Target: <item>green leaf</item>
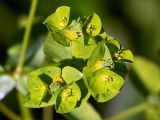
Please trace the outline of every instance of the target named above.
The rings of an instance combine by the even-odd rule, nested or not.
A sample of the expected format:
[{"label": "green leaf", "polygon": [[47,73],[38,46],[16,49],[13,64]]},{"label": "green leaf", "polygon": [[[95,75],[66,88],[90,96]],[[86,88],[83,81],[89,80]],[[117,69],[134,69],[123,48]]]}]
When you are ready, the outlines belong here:
[{"label": "green leaf", "polygon": [[67,84],[69,84],[73,82],[81,79],[82,77],[82,73],[78,70],[72,67],[68,66],[67,66],[63,68],[62,71],[62,77]]},{"label": "green leaf", "polygon": [[52,37],[50,33],[49,33],[46,38],[44,45],[44,52],[47,57],[55,62],[59,62],[67,59],[71,59],[72,58],[71,51],[69,47],[66,47],[56,42]]},{"label": "green leaf", "polygon": [[65,113],[69,112],[75,108],[77,103],[77,101],[79,101],[81,97],[81,93],[80,89],[76,83],[74,81],[73,83],[68,85],[63,88],[57,97],[56,104],[56,111],[59,113]]},{"label": "green leaf", "polygon": [[45,25],[50,28],[50,26],[51,26],[57,29],[62,29],[66,27],[69,21],[70,13],[70,7],[66,6],[60,6],[62,7],[58,7],[55,12],[48,17],[47,18],[44,22]]},{"label": "green leaf", "polygon": [[17,79],[16,86],[17,90],[24,95],[26,95],[28,91],[27,84],[27,75],[25,74],[21,75],[20,75],[19,79]]},{"label": "green leaf", "polygon": [[110,70],[105,68],[102,68],[94,72],[89,76],[88,75],[87,80],[89,87],[89,91],[90,89],[91,94],[95,99],[96,100],[99,102],[103,102],[107,101],[111,99],[116,95],[118,94],[120,89],[122,86],[124,82],[124,79],[122,77]]},{"label": "green leaf", "polygon": [[102,120],[101,116],[99,114],[91,105],[92,104],[86,103],[84,104],[77,109],[75,109],[72,111],[66,114],[63,114],[67,119],[72,120]]},{"label": "green leaf", "polygon": [[[29,92],[30,96],[28,100],[29,101],[26,101],[25,105],[29,107],[42,107],[52,105],[55,103],[55,99],[56,97],[53,92],[52,94],[49,89],[49,88],[52,83],[55,83],[56,85],[56,77],[60,77],[61,75],[61,69],[57,67],[52,66],[48,67],[44,67],[31,72],[28,77],[28,82],[27,80]],[[58,85],[61,86],[61,84]]]},{"label": "green leaf", "polygon": [[90,35],[91,36],[96,36],[100,33],[101,29],[101,20],[99,16],[95,13],[94,13],[87,19],[86,23],[85,28],[86,33]]},{"label": "green leaf", "polygon": [[13,77],[9,75],[5,74],[4,75],[0,75],[0,100],[2,100],[15,86],[15,81]]},{"label": "green leaf", "polygon": [[160,67],[151,61],[148,60],[142,57],[136,56],[134,60],[134,64],[133,62],[131,69],[132,71],[130,73],[131,80],[143,95],[145,96],[151,93],[158,93],[160,90]]}]

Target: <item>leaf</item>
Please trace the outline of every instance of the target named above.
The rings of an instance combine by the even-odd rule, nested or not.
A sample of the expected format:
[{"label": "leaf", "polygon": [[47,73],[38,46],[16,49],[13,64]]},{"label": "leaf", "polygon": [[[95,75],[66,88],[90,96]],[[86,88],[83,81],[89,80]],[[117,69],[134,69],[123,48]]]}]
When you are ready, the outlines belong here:
[{"label": "leaf", "polygon": [[100,116],[96,110],[94,109],[90,103],[86,103],[84,104],[77,109],[75,109],[72,111],[66,114],[63,114],[67,119],[72,120],[102,120],[101,116]]},{"label": "leaf", "polygon": [[[56,95],[55,97],[54,93],[50,93],[49,86],[50,88],[51,83],[55,83],[56,82],[55,78],[61,76],[61,69],[57,67],[51,66],[49,67],[44,67],[31,72],[28,77],[28,82],[27,80],[29,92],[30,96],[28,100],[29,101],[26,101],[25,105],[29,107],[43,107],[51,105],[53,105],[55,102]],[[60,83],[59,87],[61,85]]]},{"label": "leaf", "polygon": [[87,19],[85,27],[86,34],[87,33],[91,36],[96,36],[100,33],[101,29],[101,20],[99,16],[95,13],[94,13]]},{"label": "leaf", "polygon": [[20,76],[18,80],[17,78],[16,87],[19,92],[20,90],[20,93],[23,93],[21,94],[26,95],[28,91],[27,84],[27,75],[24,74]]},{"label": "leaf", "polygon": [[99,102],[103,102],[107,101],[111,99],[116,95],[118,94],[120,89],[122,86],[124,82],[124,79],[122,77],[110,70],[105,68],[102,68],[94,72],[90,75],[87,78],[88,85],[89,87],[88,89],[90,90],[91,94],[95,99],[95,100]]},{"label": "leaf", "polygon": [[60,6],[62,7],[58,7],[55,12],[48,17],[46,19],[44,22],[44,24],[48,27],[52,26],[56,28],[57,29],[62,29],[66,27],[69,21],[70,13],[70,7],[66,6]]},{"label": "leaf", "polygon": [[68,47],[66,47],[56,42],[52,37],[50,33],[49,33],[46,38],[44,45],[44,52],[47,57],[55,62],[59,62],[67,59],[71,59],[72,57],[70,50],[70,48]]},{"label": "leaf", "polygon": [[120,61],[125,62],[129,62],[133,63],[133,58],[134,60],[133,55],[131,51],[126,49],[124,49],[123,49],[121,54],[120,52],[120,57],[121,57]]},{"label": "leaf", "polygon": [[82,73],[76,69],[72,67],[68,66],[67,66],[63,68],[62,71],[62,76],[64,80],[67,84],[69,84],[76,81],[81,79],[82,77]]},{"label": "leaf", "polygon": [[9,75],[5,74],[4,75],[0,75],[0,100],[2,100],[15,86],[15,81],[13,77]]},{"label": "leaf", "polygon": [[59,113],[65,113],[69,112],[75,108],[77,103],[77,101],[79,101],[81,97],[81,93],[80,89],[76,83],[74,81],[73,83],[68,85],[63,88],[57,97],[56,104],[56,111]]},{"label": "leaf", "polygon": [[151,93],[158,93],[160,90],[160,71],[159,66],[154,63],[153,62],[146,59],[142,57],[138,56],[136,56],[134,60],[134,63],[132,65],[130,74],[131,80],[133,83],[144,96],[148,96]]}]

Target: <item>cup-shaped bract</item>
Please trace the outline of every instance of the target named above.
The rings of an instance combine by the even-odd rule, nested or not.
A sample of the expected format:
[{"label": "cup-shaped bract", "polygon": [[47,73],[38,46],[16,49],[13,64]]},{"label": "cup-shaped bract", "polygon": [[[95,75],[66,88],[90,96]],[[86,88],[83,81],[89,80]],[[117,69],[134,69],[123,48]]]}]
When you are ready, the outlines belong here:
[{"label": "cup-shaped bract", "polygon": [[124,80],[121,76],[114,72],[110,70],[105,68],[102,68],[94,72],[89,76],[87,77],[87,81],[90,89],[91,95],[93,95],[94,98],[99,102],[103,102],[107,101],[111,99],[116,95],[118,94],[120,89],[122,86],[124,82]]},{"label": "cup-shaped bract", "polygon": [[94,12],[91,16],[90,15],[88,19],[87,17],[87,19],[84,26],[85,32],[91,36],[96,36],[100,33],[101,29],[101,20],[99,16],[95,13]]},{"label": "cup-shaped bract", "polygon": [[58,82],[54,79],[61,75],[61,69],[58,67],[52,66],[48,66],[50,67],[44,67],[31,72],[28,77],[28,82],[27,80],[29,92],[29,98],[26,102],[25,105],[29,107],[43,107],[47,106],[52,105],[55,103],[55,100],[56,97],[53,92],[52,94],[51,91],[50,86],[52,86],[52,83],[56,84],[60,87],[57,87],[57,89],[60,88],[61,84],[62,83],[55,83]]},{"label": "cup-shaped bract", "polygon": [[57,97],[56,101],[56,105],[55,108],[56,106],[56,111],[60,113],[65,113],[69,112],[75,108],[77,104],[78,100],[79,101],[81,97],[81,92],[79,86],[74,82],[64,87],[60,92]]},{"label": "cup-shaped bract", "polygon": [[66,6],[60,6],[62,7],[58,7],[54,13],[47,17],[45,21],[44,20],[44,24],[48,25],[46,26],[50,28],[54,27],[56,29],[63,29],[68,25],[70,14],[70,7]]}]

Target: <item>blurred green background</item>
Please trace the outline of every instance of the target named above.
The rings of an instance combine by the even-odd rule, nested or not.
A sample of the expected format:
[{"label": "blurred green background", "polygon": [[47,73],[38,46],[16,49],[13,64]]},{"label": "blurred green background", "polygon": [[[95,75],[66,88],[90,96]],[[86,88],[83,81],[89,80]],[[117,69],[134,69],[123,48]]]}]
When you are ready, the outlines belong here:
[{"label": "blurred green background", "polygon": [[[72,17],[75,18],[80,17],[76,15],[84,16],[88,16],[93,11],[97,13],[100,17],[102,21],[105,31],[110,35],[115,37],[126,49],[131,49],[134,55],[138,55],[144,57],[158,65],[160,65],[160,13],[160,0],[39,0],[33,27],[30,39],[30,44],[29,48],[33,50],[27,53],[28,56],[32,56],[33,52],[38,51],[39,47],[43,41],[48,30],[46,28],[42,23],[47,16],[54,12],[57,7],[64,5],[71,7],[71,11]],[[1,0],[0,3],[0,65],[6,65],[9,56],[7,52],[10,47],[17,44],[21,43],[28,14],[31,0]],[[124,110],[133,106],[139,103],[144,99],[134,86],[132,84],[127,76],[126,82],[120,94],[110,101],[105,103],[97,103],[90,97],[90,101],[103,117],[109,116]],[[17,100],[15,96],[15,90],[8,94],[6,98],[1,102],[3,102],[12,109],[18,114],[19,112]],[[127,120],[140,120],[144,119],[141,113],[133,117],[126,119]],[[40,109],[33,109],[35,118],[40,119],[39,113],[43,111]],[[13,70],[16,64],[16,60],[14,61],[9,61],[8,65],[11,64]],[[64,119],[59,114],[55,114],[57,119],[58,120]],[[0,113],[0,119],[7,119],[4,115]],[[36,68],[41,65],[35,65]]]}]

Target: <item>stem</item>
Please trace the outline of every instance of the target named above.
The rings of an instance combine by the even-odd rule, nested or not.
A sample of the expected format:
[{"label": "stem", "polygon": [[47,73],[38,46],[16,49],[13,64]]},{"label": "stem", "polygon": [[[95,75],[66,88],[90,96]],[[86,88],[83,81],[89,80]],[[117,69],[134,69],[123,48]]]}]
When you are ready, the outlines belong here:
[{"label": "stem", "polygon": [[20,120],[20,117],[18,116],[14,113],[8,108],[7,109],[7,105],[6,107],[3,103],[0,103],[0,111],[5,115],[11,120]]},{"label": "stem", "polygon": [[135,106],[129,109],[115,115],[105,119],[103,120],[124,120],[124,119],[134,115],[145,110],[147,110],[145,109],[149,106],[145,103],[141,103],[141,104]]},{"label": "stem", "polygon": [[39,0],[32,0],[30,11],[28,20],[27,24],[23,38],[22,48],[19,59],[18,64],[16,69],[16,73],[19,74],[22,72],[23,66],[24,64],[25,56],[27,49],[29,39],[31,31],[31,29],[35,13],[38,1]]},{"label": "stem", "polygon": [[[31,29],[35,13],[38,1],[39,0],[32,0],[30,10],[28,19],[27,24],[23,38],[22,48],[20,54],[19,60],[14,74],[15,79],[19,79],[20,74],[22,73],[24,62],[27,49],[30,35],[31,31]],[[18,92],[18,98],[21,112],[22,116],[22,119],[25,120],[31,120],[33,119],[29,108],[28,108],[23,105],[24,97],[21,93]]]},{"label": "stem", "polygon": [[53,106],[51,106],[43,108],[43,120],[54,120],[53,114],[54,110],[53,112]]},{"label": "stem", "polygon": [[30,109],[26,107],[23,105],[24,101],[24,96],[19,92],[17,93],[20,107],[20,109],[23,120],[33,120],[33,119]]}]

